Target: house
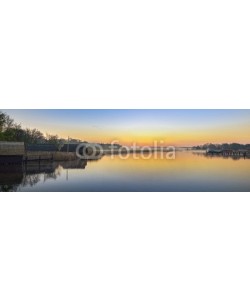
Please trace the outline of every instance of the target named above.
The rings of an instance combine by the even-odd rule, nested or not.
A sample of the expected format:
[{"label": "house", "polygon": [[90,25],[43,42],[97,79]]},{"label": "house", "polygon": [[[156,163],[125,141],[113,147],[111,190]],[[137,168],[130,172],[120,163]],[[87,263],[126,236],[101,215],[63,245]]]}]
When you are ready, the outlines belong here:
[{"label": "house", "polygon": [[0,141],[0,164],[3,165],[22,163],[24,154],[25,154],[25,147],[23,142],[6,142]]}]

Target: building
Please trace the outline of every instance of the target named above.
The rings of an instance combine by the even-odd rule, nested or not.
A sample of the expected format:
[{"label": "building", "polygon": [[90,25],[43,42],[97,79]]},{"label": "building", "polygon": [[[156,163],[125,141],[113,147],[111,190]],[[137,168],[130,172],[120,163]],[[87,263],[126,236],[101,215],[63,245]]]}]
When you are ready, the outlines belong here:
[{"label": "building", "polygon": [[3,165],[13,164],[22,163],[24,154],[25,154],[25,147],[23,142],[6,142],[0,141],[0,164]]},{"label": "building", "polygon": [[58,146],[54,144],[29,144],[26,146],[26,150],[29,152],[54,152],[58,151]]}]

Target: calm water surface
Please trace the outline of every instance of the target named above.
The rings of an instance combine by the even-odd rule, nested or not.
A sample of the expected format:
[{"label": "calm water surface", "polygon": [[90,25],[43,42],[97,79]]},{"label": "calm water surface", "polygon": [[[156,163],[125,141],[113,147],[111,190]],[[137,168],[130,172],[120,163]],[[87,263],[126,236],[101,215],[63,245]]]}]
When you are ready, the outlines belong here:
[{"label": "calm water surface", "polygon": [[170,160],[157,158],[145,159],[140,158],[134,161],[132,155],[127,159],[122,159],[118,157],[103,156],[99,161],[86,161],[40,164],[28,164],[27,167],[0,167],[0,190],[5,191],[116,191],[250,191],[250,159],[237,159],[218,157],[208,157],[200,153],[186,152],[177,152],[175,160]]}]

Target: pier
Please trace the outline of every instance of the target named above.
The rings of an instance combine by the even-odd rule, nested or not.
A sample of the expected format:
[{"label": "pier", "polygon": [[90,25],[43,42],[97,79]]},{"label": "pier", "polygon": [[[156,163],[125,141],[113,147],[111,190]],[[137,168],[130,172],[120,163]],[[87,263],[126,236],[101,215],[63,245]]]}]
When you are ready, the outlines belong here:
[{"label": "pier", "polygon": [[208,149],[206,152],[207,155],[211,155],[212,156],[214,155],[226,157],[242,157],[246,158],[250,157],[250,150],[248,149],[237,150],[229,149],[218,150],[214,149]]},{"label": "pier", "polygon": [[23,161],[24,163],[33,162],[35,161],[40,163],[42,161],[53,161],[54,159],[54,154],[45,154],[41,155],[25,155],[23,159]]},{"label": "pier", "polygon": [[0,141],[0,165],[3,166],[17,165],[26,164],[29,162],[36,162],[40,163],[44,161],[44,162],[59,161],[72,161],[77,159],[75,152],[63,152],[59,151],[54,145],[43,145],[43,147],[40,145],[26,145],[26,148],[23,142],[4,142]]}]

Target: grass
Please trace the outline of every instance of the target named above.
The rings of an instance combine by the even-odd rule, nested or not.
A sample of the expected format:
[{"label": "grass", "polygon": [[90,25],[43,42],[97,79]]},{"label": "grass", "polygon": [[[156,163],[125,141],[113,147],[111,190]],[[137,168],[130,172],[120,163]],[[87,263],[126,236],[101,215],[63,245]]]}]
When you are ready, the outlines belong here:
[{"label": "grass", "polygon": [[43,152],[45,151],[40,152],[34,151],[29,151],[31,152],[27,152],[26,154],[28,158],[28,160],[34,158],[32,157],[36,157],[40,156],[42,158],[49,158],[53,156],[53,161],[69,161],[76,160],[77,158],[76,154],[71,152],[67,153],[68,152]]}]

